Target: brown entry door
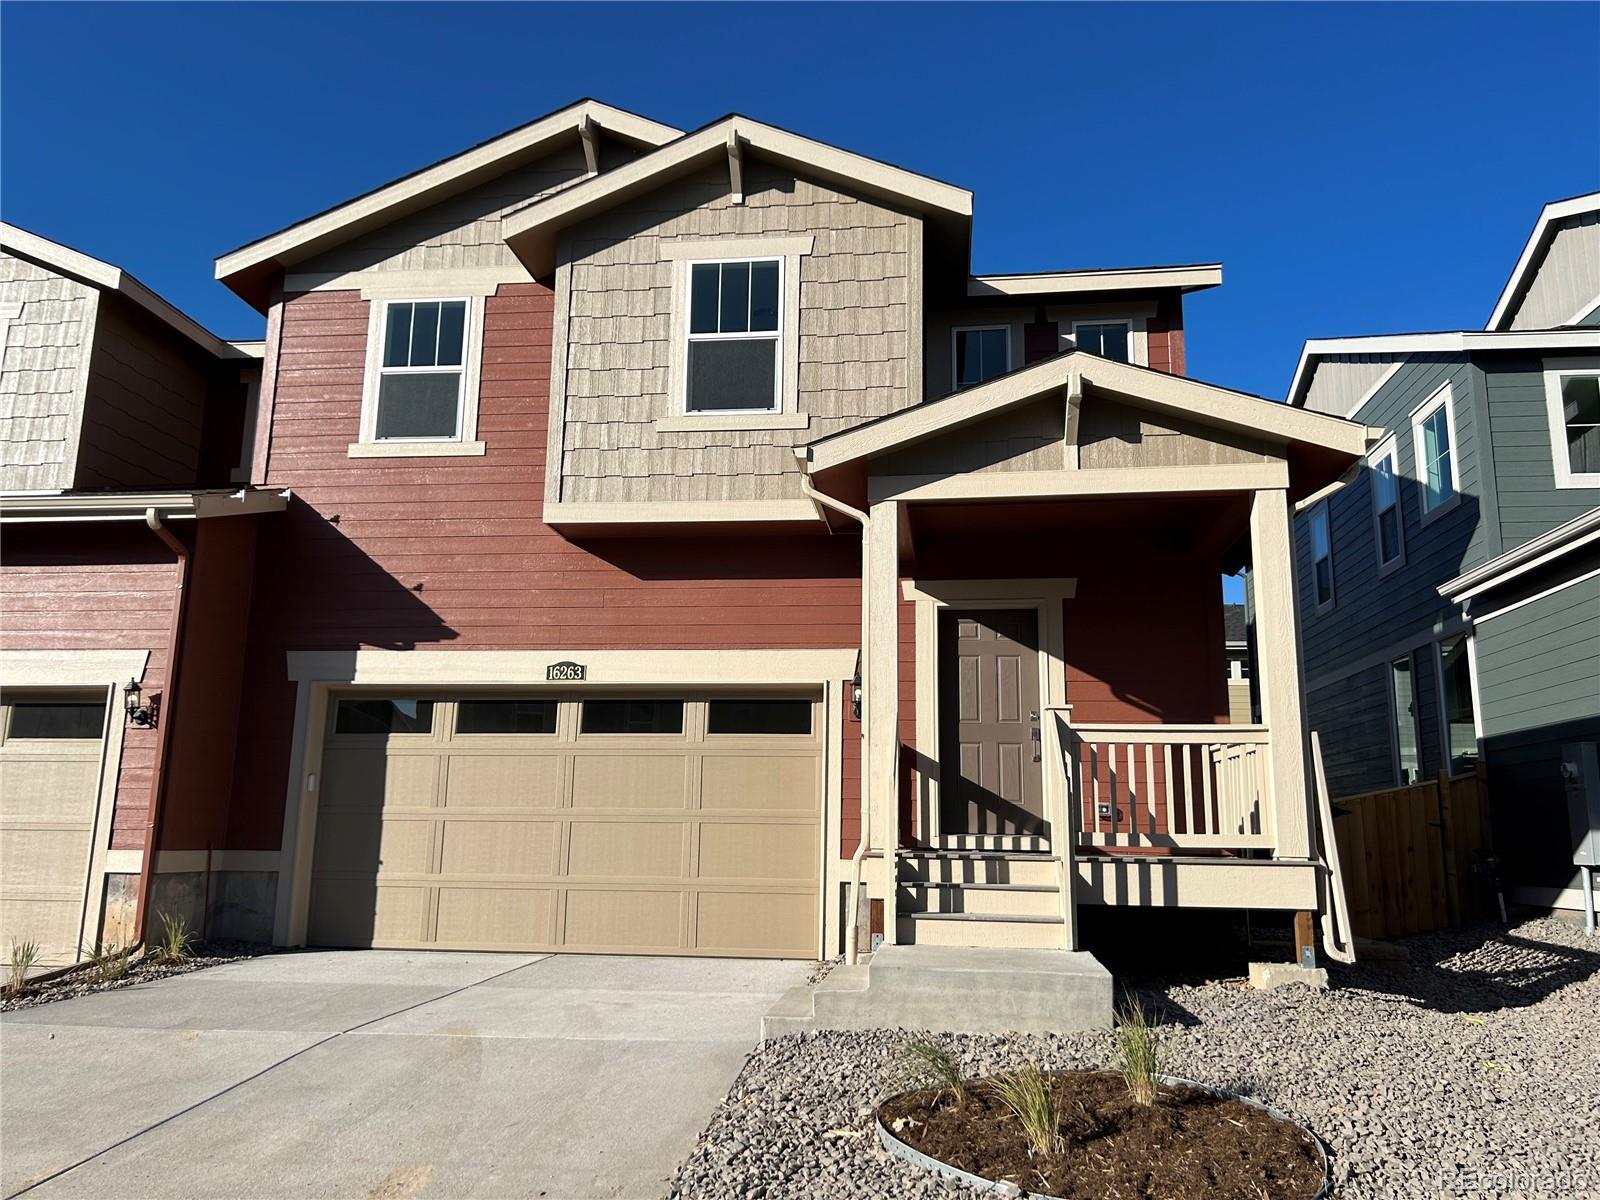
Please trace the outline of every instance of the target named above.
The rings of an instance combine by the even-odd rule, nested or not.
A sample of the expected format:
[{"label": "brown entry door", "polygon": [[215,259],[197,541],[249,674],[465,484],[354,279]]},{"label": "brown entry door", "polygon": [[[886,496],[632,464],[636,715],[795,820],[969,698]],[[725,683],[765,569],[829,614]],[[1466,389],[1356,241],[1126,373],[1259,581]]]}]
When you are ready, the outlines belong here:
[{"label": "brown entry door", "polygon": [[941,833],[948,834],[1044,835],[1040,738],[1037,610],[1011,610],[943,610],[939,619]]}]

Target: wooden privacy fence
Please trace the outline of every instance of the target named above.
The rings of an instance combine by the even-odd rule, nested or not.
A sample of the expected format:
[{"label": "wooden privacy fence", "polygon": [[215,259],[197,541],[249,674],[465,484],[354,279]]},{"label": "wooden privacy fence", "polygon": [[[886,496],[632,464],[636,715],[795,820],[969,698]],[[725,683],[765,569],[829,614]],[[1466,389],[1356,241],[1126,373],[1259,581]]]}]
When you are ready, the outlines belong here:
[{"label": "wooden privacy fence", "polygon": [[1336,842],[1348,899],[1353,933],[1360,938],[1385,938],[1446,928],[1494,914],[1490,813],[1484,768],[1480,764],[1473,772],[1455,776],[1442,775],[1425,783],[1350,797],[1332,802]]}]

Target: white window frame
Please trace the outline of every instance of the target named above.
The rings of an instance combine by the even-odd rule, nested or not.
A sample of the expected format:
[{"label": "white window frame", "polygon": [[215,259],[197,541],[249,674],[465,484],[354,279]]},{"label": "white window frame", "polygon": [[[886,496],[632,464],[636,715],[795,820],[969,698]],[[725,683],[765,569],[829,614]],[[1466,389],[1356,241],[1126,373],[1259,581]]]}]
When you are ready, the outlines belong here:
[{"label": "white window frame", "polygon": [[1071,322],[1070,335],[1074,348],[1079,346],[1078,331],[1081,326],[1123,325],[1127,331],[1128,361],[1130,365],[1147,365],[1146,351],[1142,352],[1140,347],[1136,345],[1135,334],[1143,325],[1142,320],[1137,327],[1135,321],[1124,317],[1088,317]]},{"label": "white window frame", "polygon": [[[351,458],[374,457],[428,457],[477,456],[485,454],[485,445],[477,436],[485,299],[485,293],[471,294],[453,290],[429,294],[425,291],[385,292],[379,283],[361,291],[369,306],[369,322],[358,442],[349,444],[348,453]],[[385,370],[382,365],[389,307],[393,304],[463,302],[466,307],[456,436],[449,438],[391,438],[380,440],[376,437],[379,389]],[[389,373],[438,371],[436,367],[422,368],[388,368]]]},{"label": "white window frame", "polygon": [[985,324],[983,325],[959,325],[951,328],[950,364],[951,372],[951,391],[955,392],[979,386],[988,380],[973,384],[963,385],[958,378],[959,362],[959,341],[961,334],[970,332],[975,333],[998,331],[1005,333],[1005,366],[1000,374],[1008,373],[1013,367],[1014,352],[1011,326],[1007,324]]},{"label": "white window frame", "polygon": [[[1417,758],[1417,783],[1422,782],[1425,772],[1420,696],[1418,686],[1420,673],[1417,658],[1413,652],[1408,651],[1393,657],[1386,662],[1391,736],[1391,767],[1396,787],[1409,786],[1402,775],[1401,751],[1401,720],[1409,717]],[[1395,664],[1403,661],[1409,664],[1411,691],[1411,711],[1403,716],[1399,710],[1398,695],[1395,685]]]},{"label": "white window frame", "polygon": [[[1402,478],[1397,437],[1392,433],[1368,455],[1366,460],[1371,477],[1371,502],[1375,557],[1380,578],[1404,566],[1406,555],[1403,502],[1401,484]],[[1398,555],[1386,564],[1383,558],[1382,530],[1378,494],[1378,466],[1386,460],[1390,461],[1395,488],[1395,506],[1397,518]]]},{"label": "white window frame", "polygon": [[[811,235],[761,237],[736,237],[665,242],[661,248],[661,257],[672,265],[672,297],[670,329],[670,415],[653,422],[655,432],[674,433],[730,430],[808,429],[810,417],[799,409],[799,349],[801,260],[813,252],[815,238]],[[779,315],[775,367],[776,405],[773,409],[691,411],[688,407],[688,354],[693,265],[770,260],[779,262]],[[694,335],[695,340],[748,340],[750,333]]]},{"label": "white window frame", "polygon": [[[1453,387],[1448,381],[1428,397],[1426,401],[1412,412],[1410,420],[1417,480],[1420,491],[1419,496],[1420,523],[1424,526],[1452,510],[1459,504],[1461,496],[1461,482],[1459,466],[1459,444],[1454,414]],[[1452,492],[1449,498],[1431,509],[1427,505],[1427,469],[1425,439],[1422,435],[1423,425],[1442,407],[1444,411],[1449,445],[1446,457],[1450,467]]]},{"label": "white window frame", "polygon": [[[1332,611],[1336,604],[1337,593],[1331,520],[1331,511],[1325,499],[1307,511],[1308,550],[1310,566],[1311,599],[1314,611],[1318,614]],[[1319,515],[1324,523],[1327,533],[1329,573],[1329,598],[1325,602],[1318,600],[1316,570],[1318,559],[1315,548],[1315,528]]]},{"label": "white window frame", "polygon": [[[784,355],[786,270],[785,259],[780,255],[737,255],[726,257],[687,259],[684,272],[685,288],[683,299],[686,314],[692,314],[692,280],[695,267],[706,265],[773,263],[778,267],[778,313],[777,328],[772,331],[743,331],[719,333],[694,333],[689,322],[685,323],[685,377],[679,412],[685,417],[771,415],[782,413],[784,398],[783,384],[785,359]],[[689,407],[687,368],[688,348],[697,342],[756,341],[769,340],[774,344],[773,399],[771,405],[759,408],[694,410]]]},{"label": "white window frame", "polygon": [[1431,643],[1435,680],[1437,719],[1441,745],[1441,769],[1447,774],[1453,774],[1452,767],[1453,757],[1450,736],[1450,725],[1443,668],[1443,642],[1458,637],[1463,639],[1466,668],[1468,672],[1469,700],[1471,705],[1478,764],[1485,761],[1484,735],[1476,653],[1475,630],[1467,628]]},{"label": "white window frame", "polygon": [[1566,428],[1561,391],[1561,379],[1576,375],[1600,375],[1600,356],[1544,360],[1543,371],[1555,486],[1560,489],[1587,488],[1600,488],[1600,472],[1574,472],[1571,467],[1566,436]]}]

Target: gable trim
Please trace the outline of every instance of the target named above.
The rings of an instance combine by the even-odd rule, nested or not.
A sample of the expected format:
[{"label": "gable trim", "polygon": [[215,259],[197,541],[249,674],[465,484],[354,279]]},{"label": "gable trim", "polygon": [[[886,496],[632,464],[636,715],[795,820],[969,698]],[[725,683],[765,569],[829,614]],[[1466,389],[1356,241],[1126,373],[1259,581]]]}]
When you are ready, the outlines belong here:
[{"label": "gable trim", "polygon": [[1550,229],[1555,222],[1600,209],[1600,192],[1593,192],[1545,205],[1484,328],[1489,331],[1502,330],[1510,320],[1511,308],[1524,297],[1533,267],[1543,259],[1551,240]]}]

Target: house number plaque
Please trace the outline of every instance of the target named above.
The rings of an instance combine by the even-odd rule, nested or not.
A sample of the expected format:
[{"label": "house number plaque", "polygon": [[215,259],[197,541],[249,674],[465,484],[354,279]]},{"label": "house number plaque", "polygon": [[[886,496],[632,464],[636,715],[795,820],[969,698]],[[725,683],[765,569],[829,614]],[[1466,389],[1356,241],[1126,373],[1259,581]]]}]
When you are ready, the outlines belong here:
[{"label": "house number plaque", "polygon": [[563,661],[547,665],[547,681],[582,681],[586,679],[586,666],[572,661]]}]

